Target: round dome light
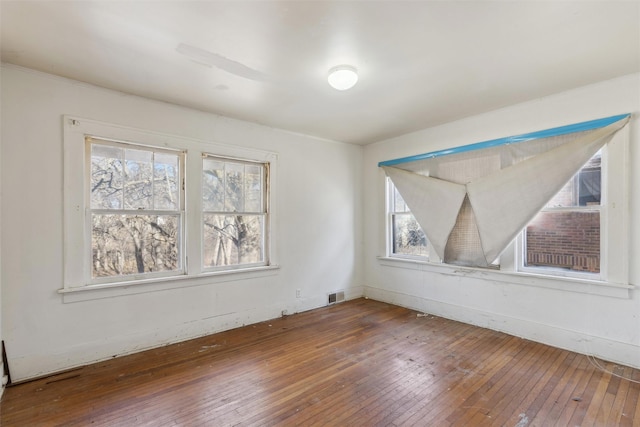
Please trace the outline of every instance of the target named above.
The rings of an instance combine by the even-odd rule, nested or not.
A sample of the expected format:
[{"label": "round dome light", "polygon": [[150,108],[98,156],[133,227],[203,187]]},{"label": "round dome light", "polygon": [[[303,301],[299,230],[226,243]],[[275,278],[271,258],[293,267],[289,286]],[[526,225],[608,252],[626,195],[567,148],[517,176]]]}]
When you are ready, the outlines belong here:
[{"label": "round dome light", "polygon": [[347,90],[351,88],[356,84],[358,80],[358,76],[356,68],[352,66],[346,65],[340,65],[329,69],[328,82],[331,86],[337,90]]}]

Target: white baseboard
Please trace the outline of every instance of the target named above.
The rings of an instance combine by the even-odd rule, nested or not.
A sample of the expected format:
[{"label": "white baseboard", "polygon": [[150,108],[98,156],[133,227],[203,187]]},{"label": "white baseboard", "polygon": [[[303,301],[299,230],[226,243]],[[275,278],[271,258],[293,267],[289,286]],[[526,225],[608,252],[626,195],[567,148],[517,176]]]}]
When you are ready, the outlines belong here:
[{"label": "white baseboard", "polygon": [[555,326],[488,312],[433,300],[426,298],[365,286],[364,295],[369,298],[450,319],[494,330],[578,353],[596,357],[605,360],[640,369],[640,347],[632,344],[617,341]]},{"label": "white baseboard", "polygon": [[106,360],[196,338],[239,327],[273,319],[282,316],[283,304],[255,308],[241,312],[230,313],[180,324],[160,330],[141,331],[104,339],[78,344],[59,352],[39,353],[35,355],[14,356],[11,360],[11,370],[13,382],[23,382],[55,373]]},{"label": "white baseboard", "polygon": [[[281,302],[262,307],[257,307],[241,312],[230,313],[177,325],[168,329],[144,331],[79,344],[60,352],[42,353],[34,355],[14,356],[11,360],[12,381],[22,382],[101,361],[175,343],[277,318],[285,314],[292,314],[322,307],[328,305],[327,295],[319,294],[314,296]],[[360,286],[345,290],[345,299],[351,299],[362,297],[364,288]]]}]

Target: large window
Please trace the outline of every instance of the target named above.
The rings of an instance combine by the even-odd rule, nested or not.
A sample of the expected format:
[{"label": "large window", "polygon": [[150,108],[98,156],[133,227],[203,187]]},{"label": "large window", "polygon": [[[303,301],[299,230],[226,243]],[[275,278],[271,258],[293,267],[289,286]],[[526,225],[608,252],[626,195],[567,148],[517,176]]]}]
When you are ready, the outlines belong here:
[{"label": "large window", "polygon": [[248,148],[196,140],[69,117],[64,117],[64,287],[60,292],[72,302],[92,298],[76,291],[101,290],[100,295],[121,295],[193,284],[197,285],[265,274],[277,268],[272,236],[276,215],[269,202],[275,193],[277,154]]},{"label": "large window", "polygon": [[[528,225],[521,235],[523,255],[519,257],[520,270],[548,274],[573,275],[587,273],[600,273],[601,225],[600,227],[602,186],[601,179],[602,152],[598,152],[564,187]],[[429,261],[429,247],[427,238],[400,194],[390,179],[386,177],[387,183],[388,229],[388,252],[391,257],[420,258]],[[499,258],[489,266],[494,269],[500,268]]]},{"label": "large window", "polygon": [[[428,234],[427,251],[442,256],[442,263],[467,267],[489,267],[512,273],[523,272],[527,275],[498,275],[492,279],[553,286],[560,279],[567,288],[590,292],[597,286],[600,294],[629,289],[629,139],[628,113],[535,132],[380,162],[379,166],[398,188]],[[387,256],[397,256],[414,250],[416,239],[410,239],[410,220],[400,221],[400,215],[411,219],[409,210],[392,185],[387,183]],[[458,240],[465,244],[461,250],[451,250]],[[430,263],[438,263],[440,257],[431,255]],[[456,161],[455,175],[447,166]],[[499,265],[490,264],[492,259],[499,259]]]},{"label": "large window", "polygon": [[387,194],[389,242],[389,255],[400,257],[429,259],[428,241],[420,226],[391,180],[387,177]]},{"label": "large window", "polygon": [[597,153],[565,186],[528,225],[523,235],[525,255],[521,258],[523,266],[548,268],[579,272],[600,273],[601,221],[601,153]]},{"label": "large window", "polygon": [[[627,189],[626,176],[628,169],[625,159],[627,138],[623,135],[596,154],[589,161],[563,188],[527,226],[515,241],[489,268],[513,272],[518,271],[540,275],[579,278],[614,283],[627,283],[628,266],[627,215]],[[387,255],[396,258],[410,258],[439,263],[439,258],[430,253],[429,242],[406,204],[390,179],[386,177],[387,213]],[[516,255],[508,255],[506,265],[500,265],[500,260],[509,252]],[[614,161],[616,167],[606,167]]]},{"label": "large window", "polygon": [[104,278],[123,280],[123,276],[182,271],[182,257],[181,238],[183,234],[183,193],[181,189],[183,165],[183,153],[109,141],[93,138],[87,138],[86,146],[88,161],[87,185],[90,216],[91,256],[91,275],[93,279]]},{"label": "large window", "polygon": [[254,162],[246,162],[205,155],[203,162],[203,260],[205,268],[219,268],[228,266],[255,265],[265,265],[265,228],[267,213],[266,188],[268,165]]}]

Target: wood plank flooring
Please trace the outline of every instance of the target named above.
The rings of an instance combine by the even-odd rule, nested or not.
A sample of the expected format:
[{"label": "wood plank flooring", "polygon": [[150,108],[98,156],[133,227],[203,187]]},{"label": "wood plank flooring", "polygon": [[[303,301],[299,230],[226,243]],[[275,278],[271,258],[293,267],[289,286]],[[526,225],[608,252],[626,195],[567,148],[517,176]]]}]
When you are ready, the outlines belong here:
[{"label": "wood plank flooring", "polygon": [[18,426],[376,426],[640,426],[640,384],[622,378],[640,381],[640,371],[503,334],[430,315],[417,317],[417,312],[373,300],[359,299],[83,367],[6,389],[0,407],[0,423],[3,427]]}]

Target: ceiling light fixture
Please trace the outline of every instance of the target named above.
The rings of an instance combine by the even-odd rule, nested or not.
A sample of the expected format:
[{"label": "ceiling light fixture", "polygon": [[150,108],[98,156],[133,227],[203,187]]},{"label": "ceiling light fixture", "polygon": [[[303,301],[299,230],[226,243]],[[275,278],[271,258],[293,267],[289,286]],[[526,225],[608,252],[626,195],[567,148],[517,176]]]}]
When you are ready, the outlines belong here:
[{"label": "ceiling light fixture", "polygon": [[347,90],[351,88],[356,84],[358,80],[358,76],[356,68],[352,66],[348,65],[340,65],[329,69],[328,82],[334,89],[342,91]]}]

